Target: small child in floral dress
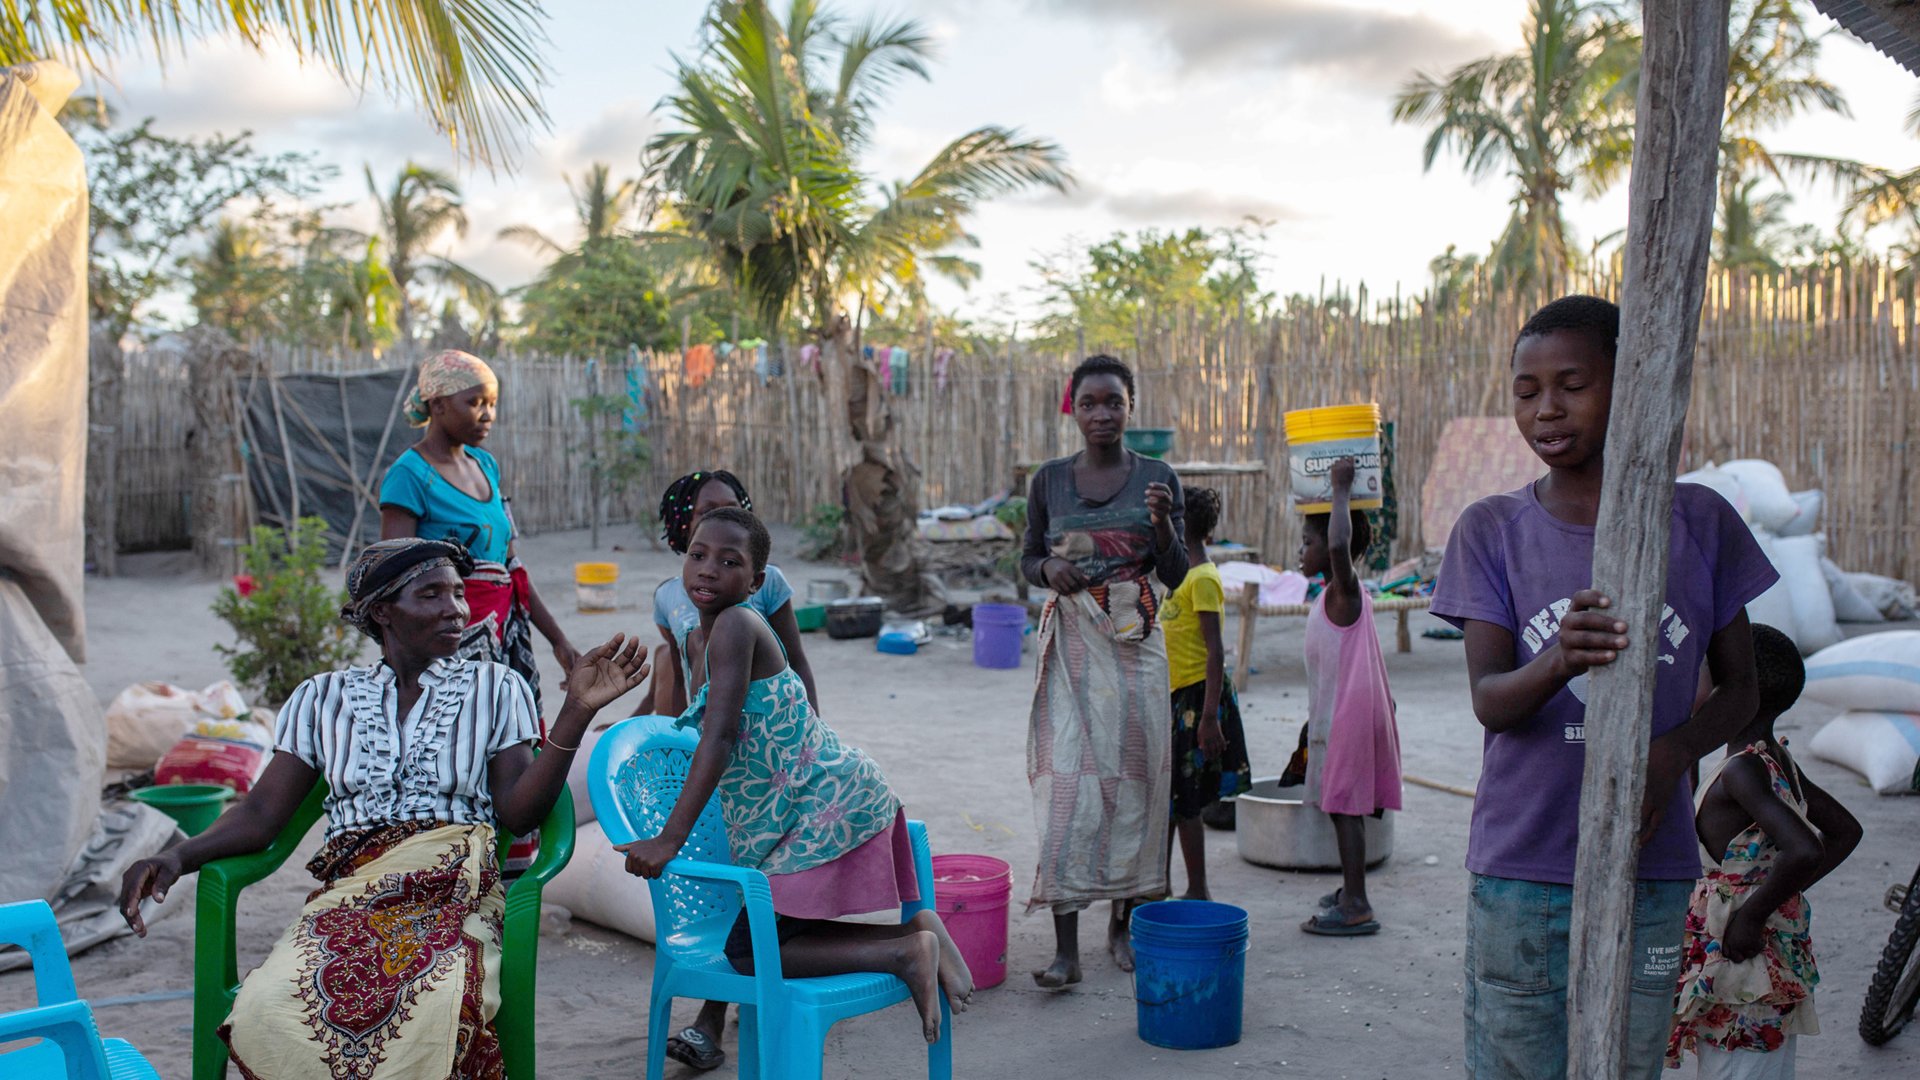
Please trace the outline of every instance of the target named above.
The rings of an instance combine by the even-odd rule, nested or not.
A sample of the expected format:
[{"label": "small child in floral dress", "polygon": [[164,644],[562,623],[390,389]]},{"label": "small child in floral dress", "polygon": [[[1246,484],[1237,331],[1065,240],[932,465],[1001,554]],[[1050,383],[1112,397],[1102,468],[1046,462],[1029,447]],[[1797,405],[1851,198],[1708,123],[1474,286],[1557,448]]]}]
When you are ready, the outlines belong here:
[{"label": "small child in floral dress", "polygon": [[1775,719],[1795,702],[1805,682],[1805,667],[1794,643],[1777,629],[1757,623],[1752,627],[1760,706],[1752,722],[1735,739],[1725,760],[1702,781],[1697,798],[1696,830],[1709,866],[1694,892],[1687,918],[1667,1067],[1679,1068],[1686,1049],[1696,1052],[1701,1080],[1792,1080],[1797,1036],[1819,1032],[1812,994],[1819,978],[1810,941],[1810,905],[1802,893],[1845,860],[1862,837],[1860,825],[1833,797],[1807,780],[1774,734]]}]

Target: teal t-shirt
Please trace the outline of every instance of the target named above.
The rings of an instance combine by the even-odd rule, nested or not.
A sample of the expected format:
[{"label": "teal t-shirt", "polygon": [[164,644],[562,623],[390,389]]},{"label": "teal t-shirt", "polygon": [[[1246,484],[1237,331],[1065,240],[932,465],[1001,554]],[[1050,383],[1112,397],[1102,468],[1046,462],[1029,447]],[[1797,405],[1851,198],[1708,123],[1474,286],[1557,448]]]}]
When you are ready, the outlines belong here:
[{"label": "teal t-shirt", "polygon": [[511,521],[501,495],[498,464],[489,451],[469,446],[465,451],[477,462],[490,487],[489,498],[479,501],[444,478],[412,447],[405,451],[386,472],[380,491],[380,505],[400,508],[417,517],[417,535],[423,539],[446,540],[464,545],[476,560],[505,564],[512,535]]}]

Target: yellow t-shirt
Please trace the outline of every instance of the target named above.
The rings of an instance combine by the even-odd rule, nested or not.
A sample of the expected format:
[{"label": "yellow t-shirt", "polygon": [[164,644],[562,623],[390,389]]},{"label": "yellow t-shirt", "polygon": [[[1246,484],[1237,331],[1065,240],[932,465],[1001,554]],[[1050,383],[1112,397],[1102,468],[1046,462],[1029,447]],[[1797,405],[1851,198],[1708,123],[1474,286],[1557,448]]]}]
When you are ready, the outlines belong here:
[{"label": "yellow t-shirt", "polygon": [[1179,689],[1205,680],[1207,673],[1208,649],[1201,630],[1199,617],[1202,612],[1223,613],[1225,609],[1223,581],[1217,567],[1211,562],[1201,562],[1190,567],[1180,586],[1173,592],[1163,607],[1161,617],[1166,636],[1171,689]]}]

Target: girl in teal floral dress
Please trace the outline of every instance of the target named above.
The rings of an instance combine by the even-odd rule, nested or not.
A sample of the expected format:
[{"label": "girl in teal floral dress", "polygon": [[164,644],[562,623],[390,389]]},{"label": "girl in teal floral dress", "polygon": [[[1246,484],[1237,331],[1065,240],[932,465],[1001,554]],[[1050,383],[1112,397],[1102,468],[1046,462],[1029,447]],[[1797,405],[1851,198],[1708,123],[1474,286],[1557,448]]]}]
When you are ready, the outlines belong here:
[{"label": "girl in teal floral dress", "polygon": [[1685,1050],[1696,1051],[1701,1080],[1792,1080],[1797,1036],[1819,1032],[1812,994],[1819,979],[1810,940],[1811,907],[1803,892],[1844,861],[1862,837],[1859,824],[1835,799],[1807,780],[1773,733],[1775,719],[1795,702],[1805,682],[1805,668],[1795,644],[1777,629],[1757,623],[1752,629],[1760,706],[1754,719],[1730,745],[1728,757],[1699,785],[1696,830],[1710,865],[1694,892],[1687,920],[1667,1066],[1679,1069]]},{"label": "girl in teal floral dress", "polygon": [[[681,578],[699,612],[707,659],[707,681],[678,722],[702,733],[682,792],[660,835],[623,846],[628,872],[652,879],[677,855],[707,802],[717,790],[734,863],[767,873],[777,916],[782,970],[789,978],[878,971],[901,977],[912,992],[928,1043],[938,1040],[941,1019],[938,991],[944,989],[954,1010],[964,1010],[972,992],[972,977],[943,924],[930,910],[896,926],[840,922],[846,916],[889,910],[920,897],[902,805],[870,757],[841,741],[810,707],[805,686],[792,669],[769,623],[744,603],[762,583],[772,544],[764,526],[745,509],[714,510],[695,524]],[[737,969],[752,972],[750,944],[743,910],[725,949]]]}]

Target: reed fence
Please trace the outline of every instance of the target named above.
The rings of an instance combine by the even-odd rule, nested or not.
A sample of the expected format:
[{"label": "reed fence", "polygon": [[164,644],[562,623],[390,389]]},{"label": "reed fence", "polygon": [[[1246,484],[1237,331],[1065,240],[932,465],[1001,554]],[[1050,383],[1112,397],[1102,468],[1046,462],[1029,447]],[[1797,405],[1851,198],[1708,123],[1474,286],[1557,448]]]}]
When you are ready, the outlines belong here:
[{"label": "reed fence", "polygon": [[[1217,482],[1227,502],[1220,534],[1258,546],[1271,563],[1290,559],[1298,528],[1285,503],[1284,410],[1345,401],[1375,400],[1394,425],[1399,528],[1394,550],[1404,556],[1446,541],[1420,535],[1420,488],[1443,426],[1454,416],[1503,414],[1509,407],[1506,371],[1512,338],[1540,295],[1500,295],[1445,309],[1421,299],[1376,298],[1363,291],[1298,305],[1282,316],[1205,323],[1180,315],[1140,332],[1124,355],[1141,384],[1136,425],[1177,429],[1176,460],[1265,462],[1265,474]],[[1913,441],[1920,366],[1913,277],[1875,264],[1761,275],[1723,272],[1712,277],[1704,309],[1683,466],[1756,456],[1778,463],[1796,488],[1821,487],[1831,554],[1842,566],[1908,578],[1920,570],[1919,449]],[[653,449],[649,474],[620,505],[602,504],[614,537],[637,526],[666,482],[686,469],[726,466],[741,475],[764,515],[789,522],[841,497],[830,462],[846,425],[830,414],[822,381],[789,350],[784,374],[769,375],[747,351],[734,351],[699,378],[673,353],[643,353],[626,365],[508,354],[495,358],[504,402],[490,447],[501,458],[517,522],[530,532],[586,526],[594,513],[587,430],[575,403],[592,393],[624,394],[632,366],[646,411],[636,422]],[[975,502],[1008,488],[1016,465],[1070,453],[1078,437],[1059,405],[1076,355],[1019,344],[935,341],[920,337],[864,343],[911,350],[906,390],[892,399],[898,438],[917,468],[921,506]],[[136,354],[128,368],[119,540],[124,549],[183,543],[187,535],[185,442],[192,421],[179,366]],[[262,358],[271,371],[348,371],[401,366],[394,358],[272,350]],[[1578,284],[1604,295],[1616,291],[1604,275],[1588,275]],[[955,350],[943,373],[932,370],[935,351]]]}]

